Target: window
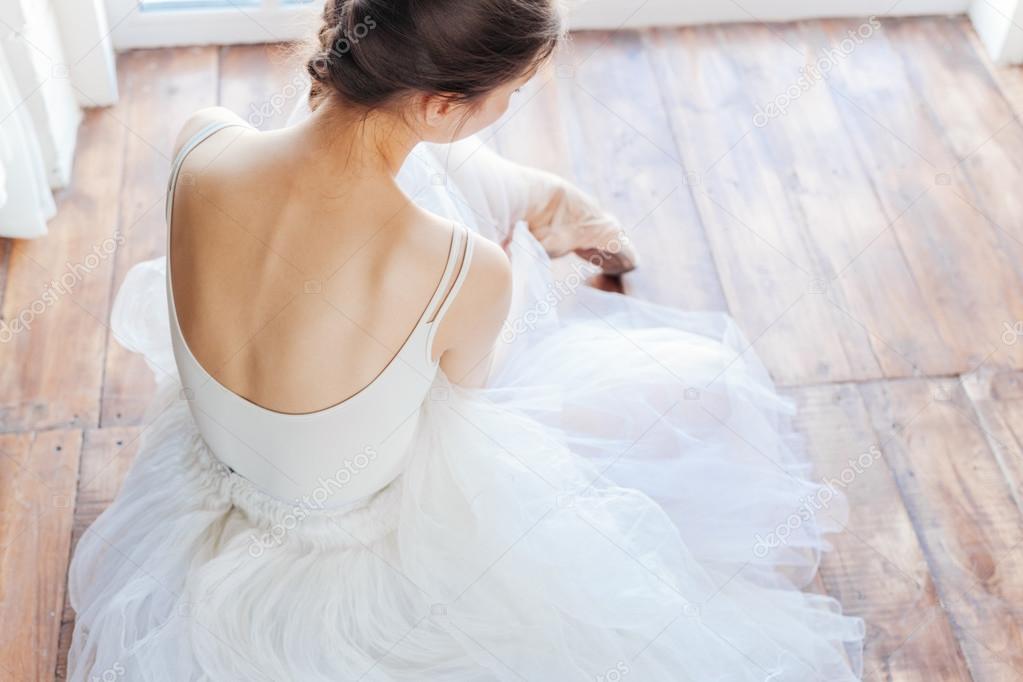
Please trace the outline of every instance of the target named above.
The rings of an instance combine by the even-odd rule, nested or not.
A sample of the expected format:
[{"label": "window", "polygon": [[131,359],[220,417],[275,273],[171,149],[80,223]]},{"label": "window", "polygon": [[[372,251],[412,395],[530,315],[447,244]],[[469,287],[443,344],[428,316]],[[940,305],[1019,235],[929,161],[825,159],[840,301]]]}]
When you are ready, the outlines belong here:
[{"label": "window", "polygon": [[118,49],[182,45],[256,43],[287,41],[305,37],[316,24],[323,0],[106,0],[108,17],[114,47]]}]

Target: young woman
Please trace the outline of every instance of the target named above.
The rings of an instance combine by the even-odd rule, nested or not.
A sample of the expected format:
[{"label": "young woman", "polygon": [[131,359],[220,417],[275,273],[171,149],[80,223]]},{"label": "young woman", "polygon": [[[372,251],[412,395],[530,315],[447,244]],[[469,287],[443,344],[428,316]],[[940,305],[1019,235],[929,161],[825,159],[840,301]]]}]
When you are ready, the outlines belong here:
[{"label": "young woman", "polygon": [[547,257],[575,249],[611,270],[628,269],[634,257],[614,225],[584,194],[554,177],[505,163],[466,138],[500,118],[513,94],[554,50],[562,29],[553,0],[331,0],[309,70],[314,83],[310,117],[284,130],[261,134],[221,109],[199,111],[182,131],[167,193],[168,258],[139,265],[130,273],[114,307],[114,331],[126,346],[145,354],[162,387],[132,469],[117,499],[81,538],[71,569],[69,590],[78,617],[68,666],[71,680],[417,680],[464,682],[490,680],[794,681],[858,679],[863,626],[826,597],[799,591],[815,574],[824,532],[842,520],[837,492],[810,481],[784,421],[788,410],[731,323],[722,314],[677,312],[551,278]]}]

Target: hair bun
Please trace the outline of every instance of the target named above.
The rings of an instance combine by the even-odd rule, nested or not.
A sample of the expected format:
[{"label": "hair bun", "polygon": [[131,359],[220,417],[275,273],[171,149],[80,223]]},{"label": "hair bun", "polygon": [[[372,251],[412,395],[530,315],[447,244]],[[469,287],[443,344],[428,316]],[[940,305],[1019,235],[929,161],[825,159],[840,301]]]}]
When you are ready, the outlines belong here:
[{"label": "hair bun", "polygon": [[441,95],[460,100],[472,100],[524,74],[549,55],[562,35],[561,22],[554,0],[432,0],[428,3],[415,0],[327,0],[314,51],[306,65],[312,84],[311,104],[315,107],[326,94],[334,93],[350,104],[371,108],[382,106],[413,92]]}]

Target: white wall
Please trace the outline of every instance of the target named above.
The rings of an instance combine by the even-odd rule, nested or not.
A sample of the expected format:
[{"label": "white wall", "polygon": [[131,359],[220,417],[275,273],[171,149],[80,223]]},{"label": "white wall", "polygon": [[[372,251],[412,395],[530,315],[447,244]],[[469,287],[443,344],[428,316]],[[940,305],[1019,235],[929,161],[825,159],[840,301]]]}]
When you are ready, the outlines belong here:
[{"label": "white wall", "polygon": [[662,25],[687,25],[732,22],[765,21],[787,21],[812,18],[834,17],[901,16],[939,14],[962,14],[969,9],[972,0],[829,0],[813,2],[808,0],[670,0],[566,0],[573,16],[572,27],[579,29],[595,28],[638,27]]},{"label": "white wall", "polygon": [[992,58],[999,63],[1023,63],[1023,3],[1019,0],[975,0],[970,10],[970,16],[976,30]]},{"label": "white wall", "polygon": [[57,18],[63,50],[68,66],[68,72],[79,104],[86,107],[110,105],[117,101],[118,95],[115,58],[107,18],[104,0],[52,0]]},{"label": "white wall", "polygon": [[[560,0],[569,10],[571,28],[579,29],[607,29],[664,25],[685,25],[730,22],[781,21],[823,17],[899,16],[933,14],[962,14],[968,10],[971,0],[826,0],[815,2],[808,0]],[[286,41],[307,37],[317,22],[322,0],[306,6],[268,6],[246,8],[243,13],[233,7],[199,13],[181,12],[140,12],[137,0],[105,0],[113,29],[113,45],[118,49],[179,45]]]}]

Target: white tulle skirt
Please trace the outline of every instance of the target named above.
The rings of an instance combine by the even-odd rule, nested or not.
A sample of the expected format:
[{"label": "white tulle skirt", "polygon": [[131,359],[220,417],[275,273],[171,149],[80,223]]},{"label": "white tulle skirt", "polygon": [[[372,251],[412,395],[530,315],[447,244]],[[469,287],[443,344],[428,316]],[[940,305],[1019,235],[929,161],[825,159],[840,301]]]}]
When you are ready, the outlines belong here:
[{"label": "white tulle skirt", "polygon": [[[488,389],[465,391],[439,378],[425,406],[408,468],[400,478],[370,499],[341,510],[273,500],[219,463],[200,438],[175,384],[163,308],[162,259],[133,269],[114,306],[114,332],[125,345],[144,353],[163,381],[135,463],[116,501],[81,538],[70,571],[70,599],[78,617],[68,664],[70,680],[445,681],[805,681],[859,680],[863,623],[842,613],[835,599],[801,591],[815,575],[826,532],[837,529],[846,514],[838,492],[812,480],[786,421],[790,411],[726,315],[684,313],[579,286],[580,277],[554,281],[542,250],[525,229],[515,234],[516,302],[502,339],[502,361]],[[449,205],[449,212],[472,224],[472,218]]]}]

